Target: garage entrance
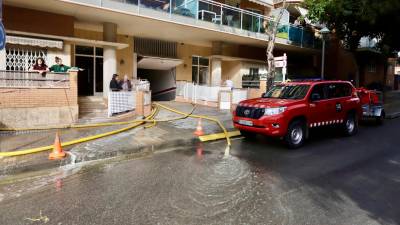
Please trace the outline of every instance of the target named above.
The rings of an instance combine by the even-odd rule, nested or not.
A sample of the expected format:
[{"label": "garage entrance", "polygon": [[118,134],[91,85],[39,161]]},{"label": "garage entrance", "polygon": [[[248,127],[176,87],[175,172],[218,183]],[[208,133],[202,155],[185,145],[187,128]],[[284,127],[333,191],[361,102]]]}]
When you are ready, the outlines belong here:
[{"label": "garage entrance", "polygon": [[147,79],[150,83],[150,88],[152,92],[152,100],[157,101],[169,101],[175,99],[176,83],[176,66],[180,65],[183,61],[179,59],[169,58],[152,57],[148,56],[138,56],[138,69],[137,73],[138,79]]}]

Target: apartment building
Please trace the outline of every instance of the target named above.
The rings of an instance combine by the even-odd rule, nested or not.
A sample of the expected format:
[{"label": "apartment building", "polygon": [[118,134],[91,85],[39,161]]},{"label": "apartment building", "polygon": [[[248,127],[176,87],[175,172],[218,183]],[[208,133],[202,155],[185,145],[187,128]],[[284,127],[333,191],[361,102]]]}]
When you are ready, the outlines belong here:
[{"label": "apartment building", "polygon": [[[107,97],[109,80],[114,73],[134,79],[142,78],[150,81],[153,94],[160,95],[174,87],[176,80],[184,80],[206,85],[220,85],[226,79],[233,79],[235,87],[241,88],[243,75],[265,74],[265,49],[267,45],[267,31],[279,9],[275,8],[278,3],[271,0],[221,0],[217,1],[203,0],[39,0],[35,1],[21,0],[3,0],[3,20],[7,34],[6,48],[0,54],[0,69],[8,71],[27,71],[37,57],[44,57],[49,65],[54,64],[54,56],[63,58],[63,63],[85,69],[78,74],[78,92],[80,96],[95,95]],[[284,14],[278,31],[275,55],[279,56],[286,53],[288,57],[288,77],[305,77],[318,75],[320,54],[312,30],[291,25],[294,20],[292,9],[288,9]]]}]

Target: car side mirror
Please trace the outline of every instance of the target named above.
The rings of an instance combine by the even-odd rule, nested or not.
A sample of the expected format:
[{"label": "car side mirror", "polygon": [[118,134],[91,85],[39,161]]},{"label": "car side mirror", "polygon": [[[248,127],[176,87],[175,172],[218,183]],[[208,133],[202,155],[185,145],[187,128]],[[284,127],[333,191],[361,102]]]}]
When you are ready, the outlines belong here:
[{"label": "car side mirror", "polygon": [[311,101],[317,101],[321,99],[321,98],[320,94],[316,93],[313,93],[311,96]]}]

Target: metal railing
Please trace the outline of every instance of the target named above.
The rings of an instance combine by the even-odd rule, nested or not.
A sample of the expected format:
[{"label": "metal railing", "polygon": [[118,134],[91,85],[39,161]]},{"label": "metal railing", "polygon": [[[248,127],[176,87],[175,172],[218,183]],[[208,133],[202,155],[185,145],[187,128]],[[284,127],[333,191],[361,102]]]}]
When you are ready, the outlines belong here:
[{"label": "metal railing", "polygon": [[48,72],[43,76],[37,72],[23,71],[6,71],[2,70],[0,73],[0,88],[68,88],[70,83],[69,77],[69,73],[54,73]]},{"label": "metal railing", "polygon": [[[254,36],[261,38],[266,38],[269,30],[275,23],[273,18],[259,14],[246,10],[210,0],[117,0],[69,0],[75,2],[89,4],[115,10],[166,20],[213,29],[219,29],[235,34],[249,35],[248,32],[252,32]],[[291,24],[279,24],[277,37],[287,40],[288,44],[297,45],[301,47],[315,47],[314,35],[312,31],[302,27],[295,26]],[[228,27],[233,29],[224,29],[224,27]],[[210,23],[202,23],[202,21],[208,22]],[[186,19],[191,17],[193,20]]]}]

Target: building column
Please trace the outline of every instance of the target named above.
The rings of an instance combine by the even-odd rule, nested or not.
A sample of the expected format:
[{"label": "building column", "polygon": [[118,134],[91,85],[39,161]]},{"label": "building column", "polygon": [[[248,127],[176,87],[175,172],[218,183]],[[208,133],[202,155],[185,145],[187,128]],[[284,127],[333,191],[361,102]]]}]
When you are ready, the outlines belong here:
[{"label": "building column", "polygon": [[221,68],[222,60],[218,58],[212,58],[211,63],[211,86],[221,86],[221,82],[222,70]]},{"label": "building column", "polygon": [[[108,46],[104,46],[103,51],[103,98],[108,98],[109,86],[109,84],[112,78],[112,75],[116,73],[117,71],[117,62],[116,51],[115,47]],[[103,40],[105,41],[112,42],[116,42],[117,40],[117,25],[113,23],[104,23],[103,26]]]}]

